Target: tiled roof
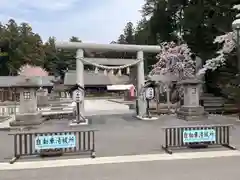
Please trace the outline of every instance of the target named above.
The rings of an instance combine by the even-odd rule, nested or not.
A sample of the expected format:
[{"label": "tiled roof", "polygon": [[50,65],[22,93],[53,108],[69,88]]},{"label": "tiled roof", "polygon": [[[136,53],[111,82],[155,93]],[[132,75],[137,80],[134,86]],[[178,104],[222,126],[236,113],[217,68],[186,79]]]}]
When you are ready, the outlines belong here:
[{"label": "tiled roof", "polygon": [[[27,77],[19,76],[0,76],[0,87],[11,87],[13,86],[20,85],[19,83],[23,82],[26,78]],[[54,79],[54,76],[43,76],[45,77],[41,77],[42,81],[42,86],[51,86],[54,84],[50,81]],[[36,77],[30,77],[31,80],[37,82],[34,84],[38,84],[39,82]]]},{"label": "tiled roof", "polygon": [[[84,79],[85,85],[91,86],[98,85],[107,85],[124,84],[128,83],[129,79],[129,77],[124,75],[120,76],[120,77],[112,75],[107,75],[107,76],[102,72],[97,73],[97,74],[93,72],[86,72],[85,70],[84,75]],[[24,84],[26,77],[20,76],[0,76],[0,87],[10,87],[24,85]],[[31,80],[32,85],[36,86],[37,85],[41,83],[42,85],[40,86],[53,86],[52,80],[54,80],[54,76],[45,76],[41,77],[38,77],[42,79],[42,81],[36,77],[29,77]],[[76,83],[76,72],[74,71],[68,71],[65,75],[64,81],[64,85],[75,85]]]},{"label": "tiled roof", "polygon": [[[112,75],[104,75],[104,73],[100,71],[101,72],[96,73],[92,72],[84,71],[84,84],[87,85],[106,85],[121,84],[125,84],[129,81],[129,77],[125,75],[123,75],[119,77]],[[76,71],[69,71],[65,73],[64,84],[66,85],[72,85],[76,84]]]}]

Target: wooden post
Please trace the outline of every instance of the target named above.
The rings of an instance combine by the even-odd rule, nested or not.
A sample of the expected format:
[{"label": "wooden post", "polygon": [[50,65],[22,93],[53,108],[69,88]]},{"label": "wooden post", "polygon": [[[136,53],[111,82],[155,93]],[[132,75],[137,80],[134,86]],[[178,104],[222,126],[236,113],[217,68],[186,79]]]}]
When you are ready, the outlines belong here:
[{"label": "wooden post", "polygon": [[158,115],[160,114],[159,109],[159,103],[160,93],[159,84],[156,88],[156,111]]}]

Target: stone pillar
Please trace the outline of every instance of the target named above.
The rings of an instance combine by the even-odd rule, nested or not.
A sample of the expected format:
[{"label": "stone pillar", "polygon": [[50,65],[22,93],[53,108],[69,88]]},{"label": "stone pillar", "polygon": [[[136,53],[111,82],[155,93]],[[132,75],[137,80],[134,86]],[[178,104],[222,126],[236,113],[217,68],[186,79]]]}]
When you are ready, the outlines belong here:
[{"label": "stone pillar", "polygon": [[202,82],[198,79],[187,79],[189,80],[184,80],[179,83],[180,84],[183,86],[184,90],[184,103],[177,112],[177,114],[178,118],[186,120],[199,120],[206,119],[206,115],[207,115],[204,110],[204,107],[200,106],[199,102],[200,90]]},{"label": "stone pillar", "polygon": [[[84,53],[83,49],[78,49],[76,55],[76,84],[77,84],[82,87],[84,87],[84,65],[82,60],[84,57]],[[85,97],[84,93],[82,93],[80,99],[82,99],[82,102],[80,108],[79,106],[80,110],[80,111],[83,116],[84,112],[84,95]]]},{"label": "stone pillar", "polygon": [[139,116],[142,117],[146,115],[146,100],[144,94],[144,92],[142,88],[143,88],[145,83],[144,66],[144,56],[143,51],[139,51],[138,53],[137,51],[137,60],[141,60],[137,65],[137,85],[138,101]]},{"label": "stone pillar", "polygon": [[46,89],[41,88],[37,90],[37,105],[40,109],[41,108],[49,106],[48,95],[48,93]]}]

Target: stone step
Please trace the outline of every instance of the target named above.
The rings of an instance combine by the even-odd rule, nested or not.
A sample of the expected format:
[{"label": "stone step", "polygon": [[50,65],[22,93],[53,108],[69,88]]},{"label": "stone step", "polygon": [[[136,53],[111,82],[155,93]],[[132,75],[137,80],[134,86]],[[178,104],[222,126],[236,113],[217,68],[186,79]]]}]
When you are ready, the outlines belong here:
[{"label": "stone step", "polygon": [[63,107],[51,107],[51,111],[59,111],[63,110]]},{"label": "stone step", "polygon": [[225,102],[223,101],[211,101],[213,102],[207,101],[208,102],[204,101],[203,100],[203,104],[207,105],[216,104],[225,104]]},{"label": "stone step", "polygon": [[220,105],[221,103],[221,105],[226,103],[223,101],[215,101],[211,102],[207,101],[209,102],[204,101],[203,104],[206,105],[214,105],[212,106],[216,105]]},{"label": "stone step", "polygon": [[234,104],[224,104],[224,105],[223,107],[219,107],[218,105],[218,107],[214,106],[204,106],[205,111],[212,113],[234,113],[238,111],[238,107]]},{"label": "stone step", "polygon": [[237,108],[239,106],[236,104],[224,104],[224,107],[227,108]]},{"label": "stone step", "polygon": [[221,101],[220,100],[224,101],[224,98],[220,97],[200,97],[201,100],[208,101],[209,100],[210,101],[217,100]]},{"label": "stone step", "polygon": [[224,112],[224,109],[222,108],[204,108],[205,111],[211,113],[220,113]]},{"label": "stone step", "polygon": [[204,105],[204,109],[223,109],[225,107],[221,106],[209,106],[205,107]]},{"label": "stone step", "polygon": [[215,97],[215,95],[210,93],[203,93],[202,96],[205,97]]},{"label": "stone step", "polygon": [[224,104],[204,104],[203,106],[206,108],[219,108],[224,107]]}]

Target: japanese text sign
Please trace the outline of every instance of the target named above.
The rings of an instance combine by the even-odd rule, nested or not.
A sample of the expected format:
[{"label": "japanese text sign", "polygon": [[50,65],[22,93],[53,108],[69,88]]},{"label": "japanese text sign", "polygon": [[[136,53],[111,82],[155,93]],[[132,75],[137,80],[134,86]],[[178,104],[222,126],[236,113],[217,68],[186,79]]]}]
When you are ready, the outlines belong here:
[{"label": "japanese text sign", "polygon": [[53,135],[41,136],[37,136],[35,139],[35,149],[38,150],[47,149],[64,148],[72,148],[76,147],[76,136],[72,134],[67,134],[69,135],[64,134],[66,135]]},{"label": "japanese text sign", "polygon": [[183,143],[188,143],[205,142],[212,142],[216,141],[216,131],[213,129],[203,129],[199,130],[184,130],[183,133]]},{"label": "japanese text sign", "polygon": [[153,99],[154,97],[154,89],[152,87],[148,87],[146,90],[145,95],[147,99]]}]

